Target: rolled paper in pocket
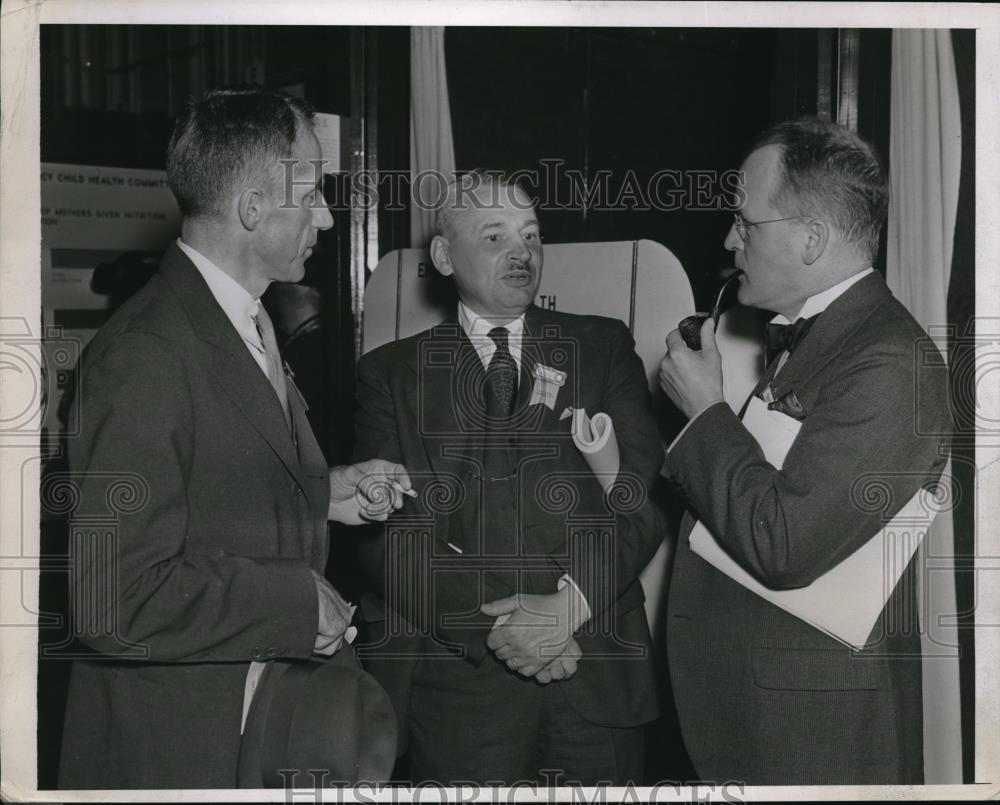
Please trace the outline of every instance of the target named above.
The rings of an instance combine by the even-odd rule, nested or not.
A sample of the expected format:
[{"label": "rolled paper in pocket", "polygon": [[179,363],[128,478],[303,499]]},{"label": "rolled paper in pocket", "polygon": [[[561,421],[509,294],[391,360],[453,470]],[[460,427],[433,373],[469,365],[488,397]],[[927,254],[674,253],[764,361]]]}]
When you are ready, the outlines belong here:
[{"label": "rolled paper in pocket", "polygon": [[620,468],[620,455],[613,423],[609,415],[603,412],[595,414],[594,418],[589,418],[584,409],[574,409],[571,430],[573,442],[583,455],[591,470],[597,478],[605,491],[615,482]]}]

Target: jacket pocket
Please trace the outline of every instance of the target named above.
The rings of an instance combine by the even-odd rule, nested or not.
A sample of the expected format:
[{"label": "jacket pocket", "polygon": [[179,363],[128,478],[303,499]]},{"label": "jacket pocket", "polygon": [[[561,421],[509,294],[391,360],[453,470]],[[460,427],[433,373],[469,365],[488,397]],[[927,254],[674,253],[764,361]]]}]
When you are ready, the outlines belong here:
[{"label": "jacket pocket", "polygon": [[878,690],[878,681],[879,663],[874,659],[860,656],[847,648],[811,649],[756,647],[751,651],[755,684],[760,688],[776,690],[825,691],[842,690]]}]

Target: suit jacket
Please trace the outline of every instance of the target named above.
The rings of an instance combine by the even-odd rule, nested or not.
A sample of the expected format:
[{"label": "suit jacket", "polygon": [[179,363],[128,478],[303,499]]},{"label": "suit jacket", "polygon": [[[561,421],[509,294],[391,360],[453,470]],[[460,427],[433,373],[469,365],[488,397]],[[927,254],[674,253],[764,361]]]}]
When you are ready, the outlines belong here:
[{"label": "suit jacket", "polygon": [[[769,588],[805,587],[860,547],[922,487],[938,477],[943,467],[950,426],[944,372],[917,347],[931,342],[876,273],[856,283],[826,309],[772,383],[775,398],[789,400],[803,425],[779,472],[767,464],[759,447],[727,406],[719,404],[699,415],[668,453],[667,472],[688,497],[691,508],[738,563]],[[687,538],[694,521],[689,513],[683,527],[672,574],[668,607],[668,661],[685,743],[697,771],[703,779],[744,781],[750,784],[921,783],[923,778],[920,644],[915,593],[915,563],[911,562],[862,652],[856,652],[746,590],[691,552]]]},{"label": "suit jacket", "polygon": [[166,252],[158,274],[112,316],[85,351],[77,400],[82,433],[68,442],[68,459],[79,499],[71,520],[73,626],[78,637],[95,652],[93,658],[77,661],[71,675],[60,776],[62,788],[235,787],[244,683],[251,660],[310,657],[315,641],[318,603],[310,568],[323,572],[327,550],[328,471],[306,419],[301,398],[289,383],[289,402],[298,440],[294,444],[276,394],[195,268],[175,245]]},{"label": "suit jacket", "polygon": [[[559,683],[575,710],[594,723],[630,727],[657,717],[649,634],[638,575],[663,538],[660,516],[647,497],[663,460],[661,443],[650,412],[647,379],[624,324],[601,317],[557,313],[533,307],[527,311],[516,410],[509,426],[497,434],[482,426],[484,370],[474,348],[456,319],[363,356],[358,367],[357,461],[377,456],[404,463],[419,495],[362,547],[362,560],[387,606],[373,618],[392,620],[395,626],[379,629],[370,669],[394,697],[398,715],[405,718],[411,664],[403,660],[407,626],[412,625],[423,656],[450,651],[480,664],[488,652],[485,640],[493,620],[477,613],[481,603],[519,592],[553,593],[562,574],[569,573],[588,600],[593,616],[577,637],[585,657],[573,679]],[[566,407],[608,412],[615,424],[621,455],[620,480],[607,497],[572,440]],[[488,556],[492,548],[481,541],[495,516],[513,524],[511,550],[503,557]],[[566,373],[551,408],[535,396],[539,365]],[[492,475],[509,479],[496,483],[483,479]]]}]

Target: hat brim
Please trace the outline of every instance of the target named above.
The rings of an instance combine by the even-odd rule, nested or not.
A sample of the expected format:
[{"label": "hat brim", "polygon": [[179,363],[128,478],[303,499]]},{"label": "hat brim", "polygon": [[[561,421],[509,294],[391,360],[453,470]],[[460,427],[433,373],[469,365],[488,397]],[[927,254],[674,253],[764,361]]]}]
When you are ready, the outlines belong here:
[{"label": "hat brim", "polygon": [[374,679],[362,670],[350,649],[345,647],[331,658],[296,661],[269,661],[260,679],[248,714],[240,749],[237,775],[240,788],[299,787],[323,787],[333,785],[355,785],[362,782],[383,783],[390,779],[396,756],[397,728],[395,713],[386,693]]}]

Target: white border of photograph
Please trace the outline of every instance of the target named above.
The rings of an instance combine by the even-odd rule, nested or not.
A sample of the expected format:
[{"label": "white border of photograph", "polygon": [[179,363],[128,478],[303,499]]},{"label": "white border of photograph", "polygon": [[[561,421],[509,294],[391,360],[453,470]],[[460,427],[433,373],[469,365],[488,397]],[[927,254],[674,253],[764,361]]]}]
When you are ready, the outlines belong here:
[{"label": "white border of photograph", "polygon": [[[36,337],[40,328],[39,65],[39,24],[81,24],[442,25],[703,27],[832,28],[976,28],[976,314],[983,337],[992,337],[976,370],[979,420],[991,426],[991,438],[977,445],[978,494],[977,544],[978,548],[976,658],[976,784],[963,786],[879,787],[798,787],[610,789],[603,793],[587,790],[587,801],[645,801],[651,796],[673,801],[698,801],[708,795],[733,800],[950,799],[976,800],[1000,797],[1000,502],[1000,399],[1000,192],[998,104],[1000,88],[1000,9],[986,5],[913,3],[809,3],[501,2],[421,2],[292,0],[281,4],[256,0],[138,2],[122,0],[6,0],[2,10],[0,92],[0,326],[15,327],[26,322]],[[4,801],[337,801],[446,801],[440,788],[327,790],[314,800],[311,792],[218,790],[70,792],[36,790],[37,623],[23,622],[38,610],[38,445],[16,440],[0,430],[0,688],[0,746]],[[485,789],[474,796],[478,801],[571,801],[570,793],[522,788],[503,793]],[[5,374],[0,385],[0,411],[5,401],[31,399],[40,387],[38,376]],[[468,789],[446,797],[474,801]]]}]

